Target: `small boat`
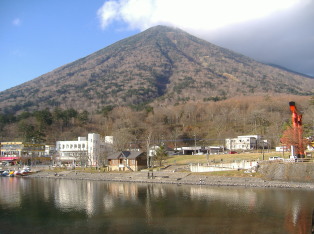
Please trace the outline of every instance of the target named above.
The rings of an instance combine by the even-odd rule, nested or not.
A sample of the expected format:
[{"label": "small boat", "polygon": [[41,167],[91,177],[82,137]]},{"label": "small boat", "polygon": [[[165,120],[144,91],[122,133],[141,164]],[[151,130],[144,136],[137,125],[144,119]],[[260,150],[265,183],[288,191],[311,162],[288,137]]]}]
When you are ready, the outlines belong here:
[{"label": "small boat", "polygon": [[8,170],[6,170],[2,172],[1,175],[2,176],[10,176],[10,171]]},{"label": "small boat", "polygon": [[9,172],[8,176],[13,177],[14,177],[14,172],[16,171],[13,170]]},{"label": "small boat", "polygon": [[21,171],[20,167],[18,170],[5,170],[0,171],[0,176],[12,177],[17,176],[23,176],[27,175],[31,173],[31,169],[28,167],[24,167]]},{"label": "small boat", "polygon": [[20,170],[16,170],[15,172],[14,170],[14,175],[17,176],[21,176],[22,174]]},{"label": "small boat", "polygon": [[5,170],[7,171],[3,171],[1,174],[1,176],[8,176],[9,175],[9,171]]},{"label": "small boat", "polygon": [[24,175],[26,175],[31,173],[31,169],[29,167],[25,167],[21,170],[21,174]]}]

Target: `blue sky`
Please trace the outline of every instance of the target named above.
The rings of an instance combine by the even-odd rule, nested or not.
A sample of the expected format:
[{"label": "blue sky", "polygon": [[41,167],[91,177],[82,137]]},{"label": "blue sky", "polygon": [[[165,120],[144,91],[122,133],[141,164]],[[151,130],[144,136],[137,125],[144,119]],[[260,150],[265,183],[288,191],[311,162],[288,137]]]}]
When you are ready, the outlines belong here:
[{"label": "blue sky", "polygon": [[97,11],[104,2],[95,0],[91,1],[37,0],[1,0],[0,5],[0,49],[1,53],[0,60],[1,67],[0,72],[0,91],[7,89],[20,84],[37,77],[67,63],[72,62],[124,38],[139,32],[139,30],[129,30],[117,29],[110,26],[105,29],[101,29]]},{"label": "blue sky", "polygon": [[210,0],[106,0],[0,0],[0,92],[7,89],[26,82],[61,66],[88,55],[117,41],[159,24],[175,26],[215,44],[222,46],[264,62],[275,63],[305,74],[314,75],[314,29],[312,25],[314,21],[314,0],[222,0],[218,1]]}]

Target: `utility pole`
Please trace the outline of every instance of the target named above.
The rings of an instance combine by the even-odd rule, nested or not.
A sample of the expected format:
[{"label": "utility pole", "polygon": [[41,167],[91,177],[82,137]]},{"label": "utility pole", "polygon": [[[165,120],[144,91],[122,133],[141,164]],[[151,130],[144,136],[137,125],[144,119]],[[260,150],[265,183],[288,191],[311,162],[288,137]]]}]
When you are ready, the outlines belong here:
[{"label": "utility pole", "polygon": [[[146,141],[147,145],[147,163],[148,173],[147,178],[150,178],[150,174],[151,160],[152,156],[149,155],[150,149],[150,144],[151,132],[150,132],[147,138],[147,143]],[[153,173],[152,176],[153,178]]]},{"label": "utility pole", "polygon": [[146,141],[147,145],[147,168],[150,168],[150,157],[149,153],[150,149],[150,140],[151,134],[150,132],[147,138],[147,143]]},{"label": "utility pole", "polygon": [[196,153],[196,134],[194,134],[194,156]]},{"label": "utility pole", "polygon": [[262,145],[263,143],[262,148],[262,152],[263,160],[264,162],[264,145],[265,143],[263,139],[262,141]]}]

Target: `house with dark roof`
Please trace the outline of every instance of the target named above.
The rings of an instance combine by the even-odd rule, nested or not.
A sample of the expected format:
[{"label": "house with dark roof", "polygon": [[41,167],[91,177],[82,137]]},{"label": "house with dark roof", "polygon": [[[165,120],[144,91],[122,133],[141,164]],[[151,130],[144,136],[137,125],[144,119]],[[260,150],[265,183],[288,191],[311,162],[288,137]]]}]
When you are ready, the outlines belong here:
[{"label": "house with dark roof", "polygon": [[112,154],[108,156],[108,160],[109,170],[112,171],[128,171],[126,170],[134,171],[138,171],[142,169],[147,168],[147,157],[145,152],[139,151],[121,151]]}]

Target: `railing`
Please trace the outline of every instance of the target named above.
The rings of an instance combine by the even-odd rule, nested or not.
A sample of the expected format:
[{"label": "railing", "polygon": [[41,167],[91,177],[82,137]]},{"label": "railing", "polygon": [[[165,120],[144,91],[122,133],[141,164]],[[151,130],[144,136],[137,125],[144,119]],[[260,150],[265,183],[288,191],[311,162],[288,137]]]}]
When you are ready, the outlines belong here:
[{"label": "railing", "polygon": [[205,165],[203,164],[190,164],[190,170],[193,172],[201,172],[218,171],[233,170],[246,169],[250,169],[258,166],[258,162],[256,161],[248,161],[245,160],[236,162],[228,163],[221,163]]},{"label": "railing", "polygon": [[128,165],[126,167],[131,171],[135,171]]},{"label": "railing", "polygon": [[314,163],[314,158],[299,158],[295,159],[284,159],[270,160],[266,160],[260,162],[267,163],[279,163],[277,162],[284,163]]}]

